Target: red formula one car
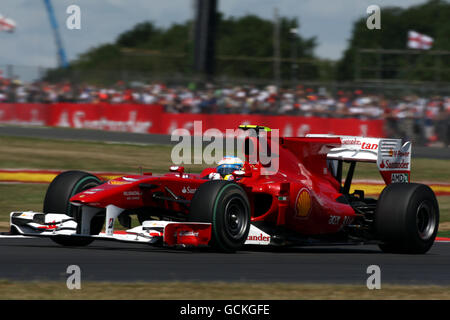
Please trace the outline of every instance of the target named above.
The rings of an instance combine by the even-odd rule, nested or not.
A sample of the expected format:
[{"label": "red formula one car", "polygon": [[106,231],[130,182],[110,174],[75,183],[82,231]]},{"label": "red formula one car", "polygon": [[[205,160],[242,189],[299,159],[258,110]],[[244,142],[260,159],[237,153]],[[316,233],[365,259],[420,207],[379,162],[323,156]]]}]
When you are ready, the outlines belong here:
[{"label": "red formula one car", "polygon": [[[95,175],[79,171],[67,171],[57,176],[49,186],[44,202],[43,213],[31,212],[11,212],[11,234],[30,236],[45,236],[64,246],[86,245],[97,239],[136,242],[164,246],[211,246],[220,251],[233,252],[247,245],[274,245],[351,244],[377,243],[383,251],[402,253],[426,253],[432,245],[438,229],[439,217],[438,205],[433,191],[427,185],[410,183],[411,144],[391,139],[322,135],[272,139],[269,128],[257,126],[241,126],[240,129],[267,133],[264,138],[259,134],[245,138],[244,149],[245,159],[243,168],[232,173],[234,181],[207,179],[216,168],[205,169],[201,174],[185,174],[183,167],[172,166],[169,173],[161,175],[144,174],[130,175],[107,181],[101,181]],[[350,191],[356,162],[375,162],[387,185],[377,199],[367,198],[362,190]],[[270,156],[279,163],[276,172],[266,173],[257,153],[262,144],[270,150],[274,141],[278,144],[277,153]],[[120,232],[113,232],[116,219],[129,230]],[[136,215],[142,225],[131,228],[131,215]],[[347,172],[344,180],[342,172]]]}]

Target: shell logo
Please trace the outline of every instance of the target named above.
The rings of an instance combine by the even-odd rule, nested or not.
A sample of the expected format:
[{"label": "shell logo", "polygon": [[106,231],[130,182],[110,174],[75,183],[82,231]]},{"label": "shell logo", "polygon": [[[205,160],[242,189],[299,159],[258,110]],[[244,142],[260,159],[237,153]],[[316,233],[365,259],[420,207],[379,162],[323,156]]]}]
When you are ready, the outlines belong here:
[{"label": "shell logo", "polygon": [[110,180],[108,183],[112,185],[121,185],[128,184],[131,183],[127,181],[115,180]]},{"label": "shell logo", "polygon": [[301,218],[306,217],[308,216],[311,210],[311,197],[307,189],[301,189],[297,197],[296,204],[296,216]]}]

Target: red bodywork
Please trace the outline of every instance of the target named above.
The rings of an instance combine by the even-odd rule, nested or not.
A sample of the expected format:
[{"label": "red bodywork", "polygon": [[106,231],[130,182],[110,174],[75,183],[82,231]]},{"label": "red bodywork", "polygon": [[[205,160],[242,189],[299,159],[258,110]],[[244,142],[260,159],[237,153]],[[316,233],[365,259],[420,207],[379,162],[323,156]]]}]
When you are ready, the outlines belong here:
[{"label": "red bodywork", "polygon": [[[279,138],[279,155],[274,155],[279,161],[279,169],[275,174],[269,175],[262,174],[262,166],[260,162],[250,164],[247,157],[244,167],[245,177],[241,177],[236,180],[246,191],[251,206],[252,222],[262,221],[289,229],[304,235],[315,235],[335,233],[341,230],[344,225],[350,224],[356,216],[354,209],[348,204],[337,201],[340,196],[340,184],[330,171],[326,159],[328,150],[341,144],[340,138]],[[126,210],[132,210],[140,208],[161,208],[167,211],[185,214],[189,222],[189,203],[198,187],[208,181],[207,176],[216,168],[207,168],[200,174],[187,174],[181,171],[155,176],[151,174],[131,175],[108,181],[103,184],[80,193],[71,198],[71,202],[79,203],[90,206],[104,208],[110,204]],[[170,198],[176,197],[182,201],[166,201],[163,197]],[[156,192],[160,198],[153,197]]]}]

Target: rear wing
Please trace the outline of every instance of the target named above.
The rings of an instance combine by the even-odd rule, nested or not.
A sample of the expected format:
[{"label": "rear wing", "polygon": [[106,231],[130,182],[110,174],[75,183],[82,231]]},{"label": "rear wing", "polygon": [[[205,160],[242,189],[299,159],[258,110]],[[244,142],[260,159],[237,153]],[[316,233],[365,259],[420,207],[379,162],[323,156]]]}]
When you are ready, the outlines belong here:
[{"label": "rear wing", "polygon": [[341,138],[341,146],[333,148],[327,153],[327,160],[339,160],[355,162],[369,162],[376,163],[379,171],[386,184],[395,183],[401,183],[410,182],[411,154],[411,142],[407,142],[402,145],[402,139],[392,139],[365,137],[332,135],[314,134],[310,134],[306,137],[315,137],[322,138],[326,137],[333,138]]}]

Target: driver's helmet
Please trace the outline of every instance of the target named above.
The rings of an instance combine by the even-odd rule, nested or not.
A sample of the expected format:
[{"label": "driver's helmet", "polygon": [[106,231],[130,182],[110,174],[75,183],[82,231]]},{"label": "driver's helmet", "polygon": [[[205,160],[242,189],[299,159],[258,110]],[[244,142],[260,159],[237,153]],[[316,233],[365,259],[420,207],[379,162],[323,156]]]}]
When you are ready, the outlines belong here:
[{"label": "driver's helmet", "polygon": [[231,174],[235,171],[243,168],[243,162],[240,158],[233,156],[225,156],[218,164],[216,171],[223,177],[225,177]]}]

